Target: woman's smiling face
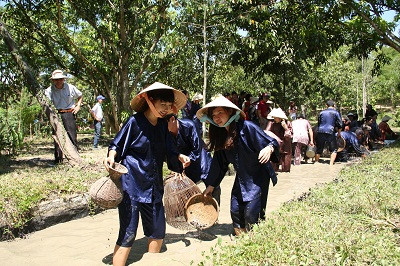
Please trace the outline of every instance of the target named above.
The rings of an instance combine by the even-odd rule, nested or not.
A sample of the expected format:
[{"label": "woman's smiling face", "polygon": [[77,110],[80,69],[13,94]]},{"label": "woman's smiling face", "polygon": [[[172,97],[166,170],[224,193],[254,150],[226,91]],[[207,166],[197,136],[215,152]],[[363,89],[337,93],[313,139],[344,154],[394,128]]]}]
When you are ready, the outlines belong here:
[{"label": "woman's smiling face", "polygon": [[212,120],[219,126],[223,126],[229,120],[230,116],[229,112],[224,108],[222,107],[216,107],[212,112]]},{"label": "woman's smiling face", "polygon": [[159,100],[153,100],[153,104],[155,108],[162,117],[164,117],[172,111],[172,107],[173,103],[172,102],[168,102]]}]

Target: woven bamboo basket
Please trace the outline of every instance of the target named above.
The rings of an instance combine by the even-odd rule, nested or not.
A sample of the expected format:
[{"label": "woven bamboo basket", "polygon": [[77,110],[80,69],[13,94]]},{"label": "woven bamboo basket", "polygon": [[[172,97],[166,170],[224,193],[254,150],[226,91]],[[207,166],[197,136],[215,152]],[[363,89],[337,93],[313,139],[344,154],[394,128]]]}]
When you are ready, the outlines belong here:
[{"label": "woven bamboo basket", "polygon": [[127,168],[121,164],[115,163],[115,167],[109,167],[108,171],[110,176],[103,177],[98,180],[90,186],[89,194],[93,201],[98,205],[103,208],[108,209],[117,207],[122,200],[123,196],[121,183],[120,176],[128,172]]},{"label": "woven bamboo basket", "polygon": [[103,208],[108,209],[117,207],[122,200],[122,193],[121,184],[119,180],[114,180],[107,176],[101,178],[94,183],[90,186],[89,194],[93,201],[98,205]]},{"label": "woven bamboo basket", "polygon": [[120,178],[121,176],[122,175],[128,173],[128,169],[123,165],[119,163],[115,163],[114,167],[109,166],[108,172],[111,179],[116,180]]},{"label": "woven bamboo basket", "polygon": [[174,174],[173,177],[166,179],[164,189],[164,203],[166,219],[166,222],[171,226],[181,230],[189,230],[194,229],[191,225],[186,222],[185,215],[185,205],[188,199],[192,196],[196,194],[201,193],[201,191],[193,181],[183,174]]},{"label": "woven bamboo basket", "polygon": [[212,197],[207,196],[207,197],[200,193],[192,196],[187,202],[185,206],[185,216],[187,223],[191,225],[200,230],[208,228],[212,226],[217,222],[219,213],[219,207],[217,201]]}]

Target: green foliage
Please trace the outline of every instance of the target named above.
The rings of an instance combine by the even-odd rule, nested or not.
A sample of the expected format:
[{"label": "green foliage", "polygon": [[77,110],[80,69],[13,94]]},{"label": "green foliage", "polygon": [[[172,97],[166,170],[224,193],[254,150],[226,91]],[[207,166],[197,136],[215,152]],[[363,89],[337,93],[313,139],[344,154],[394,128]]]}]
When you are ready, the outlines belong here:
[{"label": "green foliage", "polygon": [[0,151],[6,151],[10,154],[14,154],[25,145],[24,138],[31,133],[30,130],[34,122],[38,117],[41,112],[41,107],[29,94],[26,89],[22,89],[21,91],[19,100],[7,100],[4,105],[8,104],[5,109],[0,107],[0,117],[4,118],[0,122]]},{"label": "green foliage", "polygon": [[[0,164],[9,166],[12,163],[12,168],[5,168],[0,170],[0,211],[7,226],[10,234],[23,231],[33,217],[32,217],[34,209],[44,200],[51,200],[57,198],[62,198],[70,195],[86,193],[92,183],[105,174],[100,169],[96,162],[89,163],[87,167],[82,169],[76,167],[72,168],[67,164],[54,167],[46,164],[46,160],[41,161],[24,158],[20,158],[16,160],[9,157],[0,156]],[[37,151],[34,156],[38,156]]]},{"label": "green foliage", "polygon": [[331,265],[391,264],[396,265],[400,263],[400,249],[398,243],[400,222],[400,179],[400,166],[396,159],[400,154],[400,146],[398,142],[395,147],[386,148],[359,164],[344,168],[337,181],[313,190],[307,197],[295,202],[287,203],[264,222],[254,227],[252,231],[237,239],[234,245],[218,246],[211,259],[213,265],[262,265],[266,264],[289,265],[302,265],[306,264]]}]

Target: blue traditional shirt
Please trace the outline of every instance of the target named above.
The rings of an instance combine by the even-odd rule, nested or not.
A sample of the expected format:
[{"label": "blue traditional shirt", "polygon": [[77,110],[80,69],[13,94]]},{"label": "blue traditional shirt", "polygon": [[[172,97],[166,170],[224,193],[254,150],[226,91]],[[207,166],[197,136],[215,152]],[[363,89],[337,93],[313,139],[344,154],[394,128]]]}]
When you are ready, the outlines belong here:
[{"label": "blue traditional shirt", "polygon": [[340,133],[342,134],[341,135],[346,142],[346,145],[345,149],[348,150],[351,146],[355,151],[356,153],[361,155],[361,154],[365,153],[361,150],[360,145],[360,143],[355,133],[353,132],[348,131],[344,131]]},{"label": "blue traditional shirt", "polygon": [[181,154],[187,155],[191,161],[189,167],[185,168],[185,173],[190,179],[196,183],[201,179],[205,179],[208,173],[212,158],[209,152],[206,151],[204,142],[198,134],[194,122],[189,119],[178,119],[179,123],[179,127],[178,134],[176,138],[178,151]]},{"label": "blue traditional shirt", "polygon": [[320,112],[318,119],[318,133],[334,134],[335,132],[335,127],[337,128],[341,128],[343,127],[342,120],[341,116],[337,110],[331,107],[330,107]]},{"label": "blue traditional shirt", "polygon": [[152,125],[147,119],[142,112],[139,112],[129,118],[123,126],[109,146],[109,150],[114,150],[117,152],[116,161],[122,161],[122,164],[127,167],[128,173],[121,176],[122,189],[126,191],[132,200],[144,203],[161,202],[164,190],[163,185],[162,171],[164,159],[167,155],[169,169],[178,172],[181,167],[178,158],[179,154],[177,150],[171,135],[168,131],[167,122],[165,119],[158,119],[157,125]]},{"label": "blue traditional shirt", "polygon": [[261,164],[258,159],[259,153],[262,149],[269,145],[274,146],[274,151],[270,160],[278,163],[279,146],[276,140],[270,137],[259,127],[251,121],[246,121],[240,120],[236,123],[238,135],[238,139],[233,148],[228,150],[227,149],[215,151],[213,157],[209,173],[205,181],[206,185],[210,185],[214,187],[219,185],[227,172],[229,164],[232,163],[236,171],[236,175],[232,192],[232,194],[242,198],[246,202],[260,197],[262,192],[266,189],[271,177],[274,186],[277,182],[277,177],[269,160],[266,164]]}]

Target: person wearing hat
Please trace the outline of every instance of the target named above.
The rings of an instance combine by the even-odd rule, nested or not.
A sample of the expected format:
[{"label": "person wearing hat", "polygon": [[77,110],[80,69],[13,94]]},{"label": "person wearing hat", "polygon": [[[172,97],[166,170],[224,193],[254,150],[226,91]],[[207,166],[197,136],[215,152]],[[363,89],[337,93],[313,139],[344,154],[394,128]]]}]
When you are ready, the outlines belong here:
[{"label": "person wearing hat", "polygon": [[121,181],[123,193],[123,199],[118,208],[120,225],[118,238],[114,250],[113,265],[125,265],[136,235],[140,214],[144,232],[148,239],[148,251],[154,253],[160,252],[166,229],[164,210],[162,200],[164,191],[163,186],[163,162],[166,157],[168,166],[172,171],[179,172],[190,163],[190,158],[178,152],[168,128],[165,116],[172,112],[177,113],[186,103],[186,98],[183,93],[171,87],[161,83],[155,82],[135,96],[130,103],[132,109],[137,112],[127,120],[110,144],[107,157],[104,162],[107,169],[120,161],[128,169],[128,173],[121,176]]},{"label": "person wearing hat", "polygon": [[325,144],[328,143],[329,147],[329,151],[331,152],[330,161],[330,165],[333,165],[336,158],[337,152],[337,140],[335,134],[337,131],[339,137],[343,126],[342,121],[341,115],[335,108],[335,102],[329,99],[326,103],[327,109],[320,112],[318,119],[318,132],[317,136],[316,143],[317,148],[315,158],[315,162],[318,162],[321,154],[322,154]]},{"label": "person wearing hat", "polygon": [[259,121],[259,122],[261,129],[265,130],[266,127],[268,122],[267,119],[268,115],[271,111],[271,105],[273,102],[269,100],[270,95],[268,93],[264,93],[263,92],[262,97],[258,104],[257,109],[257,114]]},{"label": "person wearing hat", "polygon": [[272,163],[275,171],[279,171],[279,165],[281,165],[281,172],[290,172],[292,153],[292,129],[291,124],[288,120],[287,116],[281,108],[274,108],[269,114],[268,119],[273,119],[273,121],[269,121],[267,126],[265,130],[266,133],[271,132],[278,138],[279,148],[279,163]]},{"label": "person wearing hat", "polygon": [[386,139],[390,140],[397,139],[398,135],[394,132],[391,129],[388,123],[388,122],[391,118],[390,116],[386,115],[382,118],[381,124],[380,122],[379,127],[379,129],[381,133],[380,135],[380,139],[381,141],[385,141]]},{"label": "person wearing hat", "polygon": [[279,149],[278,144],[276,140],[266,135],[258,126],[251,122],[244,120],[245,116],[244,112],[229,100],[222,96],[219,96],[199,110],[196,114],[200,121],[209,123],[209,141],[208,145],[209,151],[214,151],[214,153],[209,172],[205,181],[207,186],[203,193],[205,195],[211,195],[215,187],[218,187],[223,179],[228,169],[229,164],[233,164],[236,171],[236,175],[231,194],[231,203],[230,210],[235,234],[237,235],[248,230],[254,224],[264,217],[270,179],[276,184],[277,178],[269,159],[277,162]]},{"label": "person wearing hat", "polygon": [[357,120],[358,118],[357,114],[352,112],[349,112],[347,115],[348,120],[347,125],[349,130],[348,131],[354,132],[356,129],[360,127],[360,126]]},{"label": "person wearing hat", "polygon": [[[78,113],[82,104],[82,92],[78,90],[75,86],[65,82],[66,76],[64,75],[62,70],[54,70],[50,78],[53,84],[45,90],[45,94],[51,101],[57,110],[61,117],[65,129],[74,146],[78,149],[77,134],[77,128],[75,115]],[[55,149],[54,153],[55,157],[55,163],[61,163],[63,160],[63,154],[61,149],[56,141],[54,141],[54,145]],[[55,134],[54,129],[52,134]]]},{"label": "person wearing hat", "polygon": [[91,114],[94,120],[93,119],[94,125],[94,140],[93,147],[94,149],[98,149],[98,142],[100,138],[101,134],[101,132],[103,117],[102,103],[105,98],[103,95],[98,95],[96,98],[97,102],[94,106],[90,111]]}]

